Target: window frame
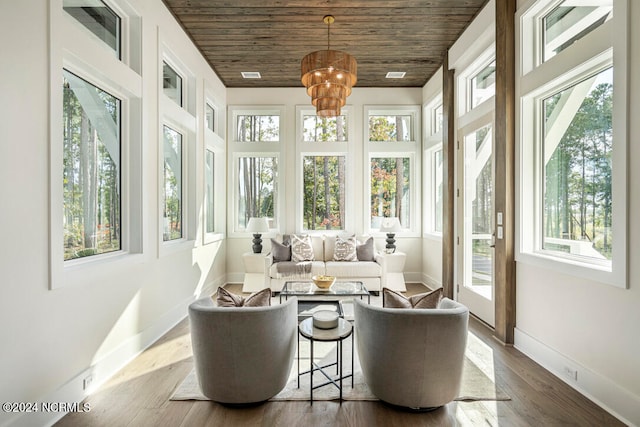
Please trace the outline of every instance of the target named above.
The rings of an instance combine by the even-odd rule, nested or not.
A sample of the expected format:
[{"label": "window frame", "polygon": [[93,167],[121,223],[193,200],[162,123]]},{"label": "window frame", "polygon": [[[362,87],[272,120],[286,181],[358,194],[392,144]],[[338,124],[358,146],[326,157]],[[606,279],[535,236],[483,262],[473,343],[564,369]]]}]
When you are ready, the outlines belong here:
[{"label": "window frame", "polygon": [[[204,245],[219,241],[225,238],[226,232],[226,210],[215,207],[219,205],[224,205],[226,198],[226,146],[223,135],[220,131],[220,125],[223,114],[215,97],[210,96],[205,89],[204,104],[204,111],[202,121],[203,123],[204,141],[202,153],[203,183],[202,204],[202,237]],[[214,211],[214,232],[208,232],[206,228],[206,215],[208,207],[206,205],[206,151],[211,151],[214,155],[214,176],[213,189],[214,193],[213,197]],[[206,105],[213,106],[215,115],[214,122],[215,126],[213,131],[206,126]]]},{"label": "window frame", "polygon": [[[336,142],[314,141],[304,141],[303,117],[317,115],[314,106],[298,105],[296,109],[296,146],[295,157],[296,161],[295,174],[295,190],[296,198],[295,228],[296,232],[314,235],[335,235],[355,231],[355,197],[348,197],[355,193],[354,156],[355,149],[354,132],[354,121],[352,109],[348,104],[341,108],[341,115],[345,117],[345,121],[347,128],[347,137],[345,141]],[[320,230],[305,230],[304,225],[304,200],[303,193],[304,181],[303,159],[309,156],[345,156],[345,220],[342,229]]]},{"label": "window frame", "polygon": [[[141,150],[141,118],[142,79],[138,72],[141,61],[141,51],[138,44],[140,18],[126,1],[103,1],[121,17],[121,58],[116,57],[113,50],[70,15],[63,10],[62,0],[53,0],[50,9],[50,38],[51,42],[50,65],[49,176],[49,215],[50,219],[49,236],[49,289],[85,284],[87,271],[97,274],[105,273],[118,266],[139,262],[142,256],[142,169],[134,166],[142,163]],[[63,70],[68,71],[120,100],[120,206],[121,250],[64,261],[62,216],[63,212],[62,166],[63,162],[62,129],[62,92]]]},{"label": "window frame", "polygon": [[[627,165],[626,160],[629,142],[627,126],[628,116],[627,76],[628,72],[627,53],[628,33],[627,0],[614,0],[613,18],[587,34],[577,42],[546,61],[541,63],[541,23],[544,16],[562,0],[539,1],[523,9],[516,14],[516,42],[522,49],[518,49],[516,96],[518,100],[516,113],[517,133],[517,177],[516,184],[520,195],[517,205],[516,261],[551,269],[569,275],[596,281],[627,289],[628,226],[627,217]],[[542,170],[542,100],[612,65],[614,100],[613,104],[612,205],[612,257],[611,268],[599,266],[594,263],[560,255],[556,252],[542,249],[542,199],[543,195]],[[523,46],[537,46],[527,55],[523,55]],[[529,198],[523,195],[534,194]]]},{"label": "window frame", "polygon": [[[278,167],[276,180],[274,216],[270,231],[262,234],[269,236],[274,235],[276,231],[283,227],[286,222],[284,209],[285,181],[282,169],[285,160],[284,149],[286,138],[286,110],[284,106],[280,105],[248,106],[244,105],[230,105],[228,109],[228,140],[229,149],[227,157],[228,163],[227,170],[231,172],[230,187],[227,191],[228,196],[227,207],[227,218],[231,219],[227,223],[227,235],[231,238],[248,238],[252,234],[239,227],[238,209],[239,197],[239,170],[238,161],[240,157],[275,157]],[[237,117],[243,115],[270,115],[279,116],[279,141],[260,141],[254,142],[237,140]]]},{"label": "window frame", "polygon": [[[365,141],[364,148],[363,167],[366,171],[364,185],[363,206],[367,206],[362,218],[365,230],[370,234],[377,237],[383,237],[387,234],[379,232],[379,228],[373,228],[371,218],[371,158],[388,157],[408,157],[410,166],[409,193],[410,204],[409,209],[409,226],[402,225],[403,229],[395,235],[403,237],[420,237],[422,220],[420,214],[422,207],[418,197],[422,191],[421,182],[419,172],[421,168],[421,157],[422,125],[421,117],[422,107],[418,105],[364,105],[363,110],[363,133]],[[369,141],[369,116],[394,116],[396,115],[408,115],[412,116],[411,131],[412,140],[407,141]]]},{"label": "window frame", "polygon": [[429,119],[424,122],[423,155],[423,198],[422,202],[423,216],[423,237],[427,237],[438,240],[442,240],[442,231],[437,231],[435,227],[436,215],[436,192],[435,186],[437,182],[435,162],[435,156],[438,151],[443,151],[443,130],[441,127],[436,133],[437,108],[443,108],[442,92],[440,91],[427,102],[424,108],[424,117]]}]

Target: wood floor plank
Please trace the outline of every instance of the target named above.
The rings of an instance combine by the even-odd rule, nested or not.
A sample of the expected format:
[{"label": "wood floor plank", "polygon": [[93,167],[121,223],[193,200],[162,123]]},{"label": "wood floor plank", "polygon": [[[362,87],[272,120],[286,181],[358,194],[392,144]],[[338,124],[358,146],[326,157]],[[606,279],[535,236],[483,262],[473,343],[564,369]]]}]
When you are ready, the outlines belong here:
[{"label": "wood floor plank", "polygon": [[[170,401],[169,397],[193,367],[188,319],[183,320],[86,399],[92,408],[90,412],[68,414],[55,425],[60,427],[91,426],[129,426],[133,427],[160,426],[258,426],[262,427],[283,426],[338,426],[342,427],[379,426],[506,426],[513,427],[537,425],[552,426],[624,426],[622,423],[513,347],[505,346],[493,338],[492,331],[481,322],[472,318],[469,327],[478,345],[477,364],[510,397],[511,401],[452,402],[442,408],[427,413],[415,413],[403,411],[380,402],[366,401],[347,401],[342,403],[331,401],[320,401],[310,405],[307,401],[271,402],[249,408],[232,408],[208,401]],[[408,295],[426,290],[422,285],[408,284]]]}]

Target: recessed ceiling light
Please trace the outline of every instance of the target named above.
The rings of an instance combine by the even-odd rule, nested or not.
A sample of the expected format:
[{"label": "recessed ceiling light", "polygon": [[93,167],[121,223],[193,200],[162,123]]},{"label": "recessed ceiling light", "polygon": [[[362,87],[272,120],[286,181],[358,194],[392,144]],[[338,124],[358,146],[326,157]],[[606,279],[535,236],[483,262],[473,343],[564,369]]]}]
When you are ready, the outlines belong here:
[{"label": "recessed ceiling light", "polygon": [[261,79],[261,75],[260,72],[241,72],[242,77],[246,79]]},{"label": "recessed ceiling light", "polygon": [[393,79],[401,79],[405,77],[406,72],[389,72],[386,74],[386,78]]}]

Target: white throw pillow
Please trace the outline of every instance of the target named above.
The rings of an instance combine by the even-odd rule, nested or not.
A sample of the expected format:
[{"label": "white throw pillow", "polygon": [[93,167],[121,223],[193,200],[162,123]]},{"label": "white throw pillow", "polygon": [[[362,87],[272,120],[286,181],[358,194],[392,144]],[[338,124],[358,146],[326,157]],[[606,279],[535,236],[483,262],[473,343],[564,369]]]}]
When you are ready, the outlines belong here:
[{"label": "white throw pillow", "polygon": [[355,236],[351,236],[345,238],[338,235],[336,238],[335,243],[333,261],[358,261],[356,246],[357,242]]},{"label": "white throw pillow", "polygon": [[308,235],[297,235],[293,234],[291,237],[291,261],[295,262],[310,261],[314,261],[314,253],[311,241],[311,237]]}]

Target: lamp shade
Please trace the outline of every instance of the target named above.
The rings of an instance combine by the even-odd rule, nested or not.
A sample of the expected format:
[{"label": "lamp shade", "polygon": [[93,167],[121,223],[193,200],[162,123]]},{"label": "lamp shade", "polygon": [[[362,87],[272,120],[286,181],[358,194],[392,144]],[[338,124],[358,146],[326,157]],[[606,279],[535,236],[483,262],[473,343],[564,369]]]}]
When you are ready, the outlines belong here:
[{"label": "lamp shade", "polygon": [[396,217],[390,217],[388,218],[384,218],[381,223],[380,228],[380,232],[391,233],[396,233],[402,230],[402,228],[398,218]]},{"label": "lamp shade", "polygon": [[250,218],[246,228],[246,232],[257,233],[264,233],[269,231],[269,226],[267,220],[267,218],[263,217],[254,217]]}]

